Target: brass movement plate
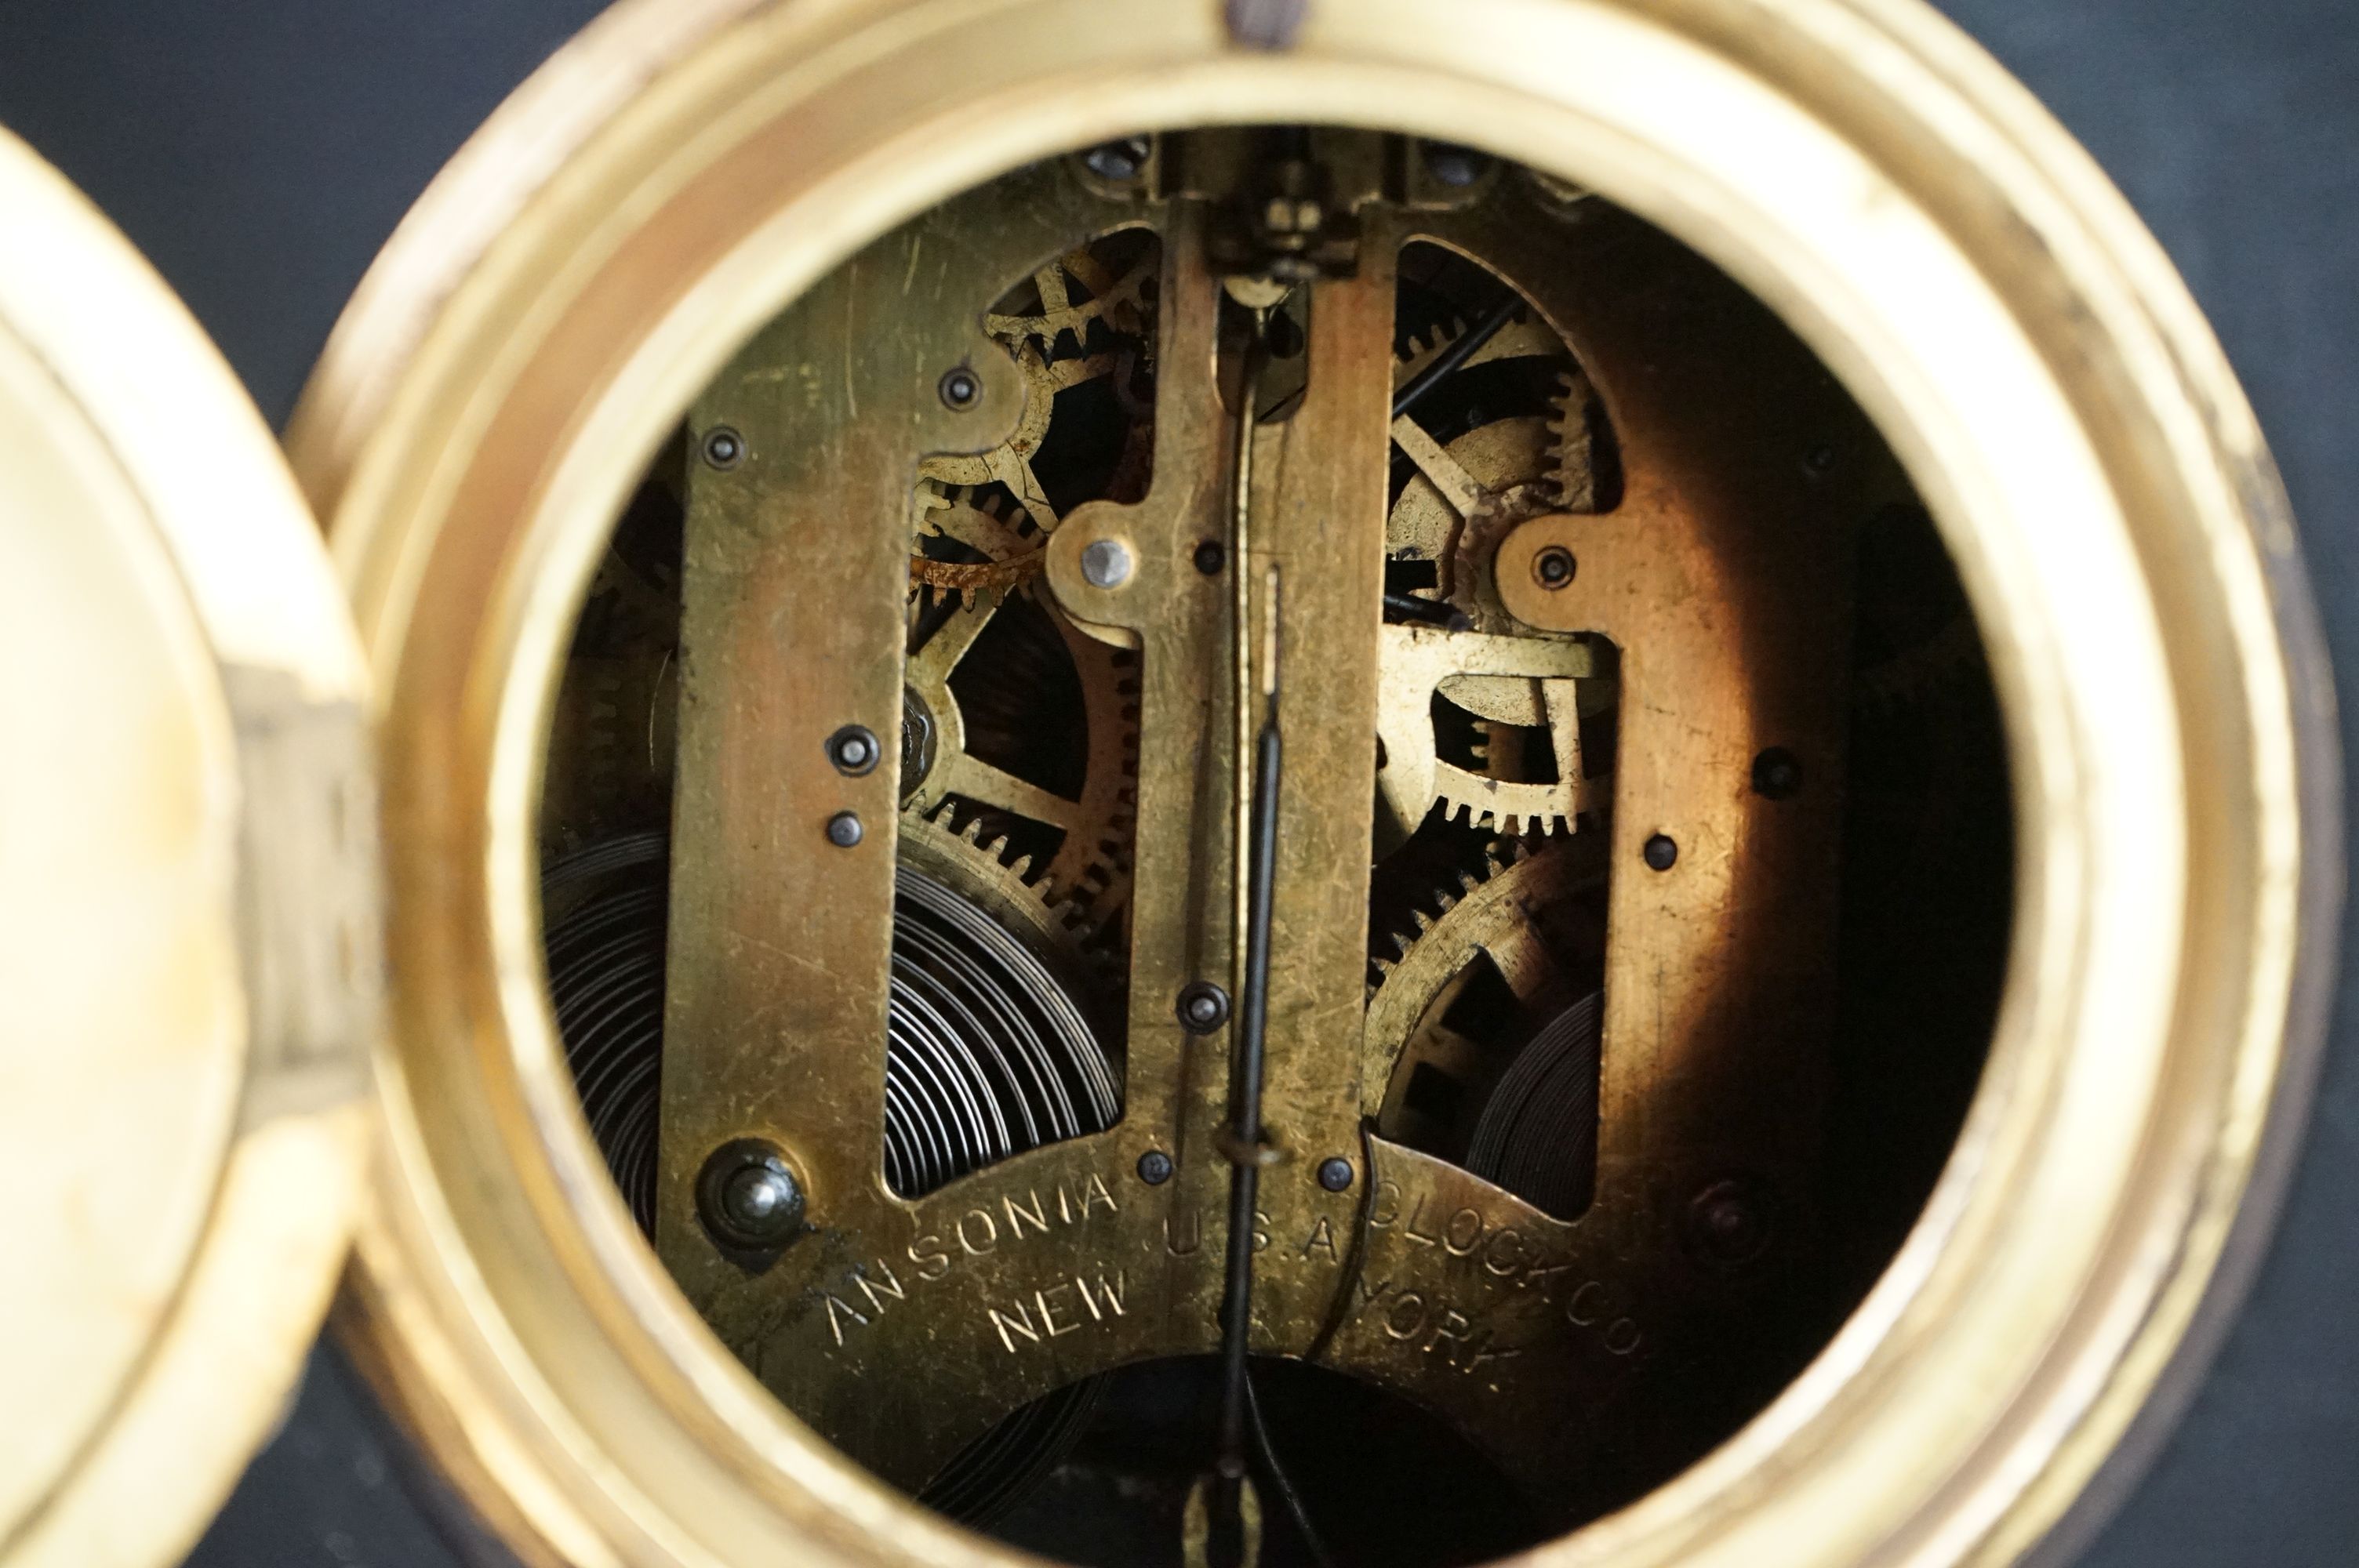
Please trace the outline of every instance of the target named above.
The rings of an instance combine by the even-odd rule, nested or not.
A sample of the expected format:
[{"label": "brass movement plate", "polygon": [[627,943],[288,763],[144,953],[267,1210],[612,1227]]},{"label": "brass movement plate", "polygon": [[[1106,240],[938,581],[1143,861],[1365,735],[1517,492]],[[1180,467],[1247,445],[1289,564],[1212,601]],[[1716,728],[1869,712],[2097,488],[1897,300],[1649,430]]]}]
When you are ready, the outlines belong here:
[{"label": "brass movement plate", "polygon": [[[1521,180],[1443,202],[1386,184],[1399,143],[1333,135],[1319,145],[1354,196],[1355,265],[1309,285],[1303,398],[1256,433],[1249,580],[1259,615],[1275,580],[1287,772],[1279,803],[1266,1116],[1280,1160],[1260,1182],[1253,1347],[1353,1372],[1445,1414],[1553,1509],[1588,1512],[1682,1464],[1799,1365],[1820,1321],[1810,1282],[1811,1184],[1829,1028],[1852,521],[1862,512],[1874,436],[1793,338],[1732,285],[1641,223],[1593,203],[1571,219]],[[876,242],[807,293],[745,350],[691,414],[690,445],[734,435],[743,456],[690,464],[658,1240],[668,1266],[746,1365],[848,1454],[912,1488],[1009,1411],[1086,1376],[1136,1360],[1216,1348],[1230,1166],[1220,1152],[1230,1042],[1190,1035],[1172,1005],[1190,980],[1235,973],[1231,587],[1194,557],[1229,534],[1237,386],[1224,384],[1216,203],[1184,187],[1124,200],[1056,159],[977,189]],[[1147,226],[1161,238],[1153,487],[1140,503],[1090,503],[1049,526],[1046,589],[1074,622],[1137,648],[1140,687],[1124,1115],[1111,1130],[1035,1150],[913,1200],[889,1191],[881,1165],[898,752],[860,777],[832,766],[825,742],[845,724],[898,731],[911,492],[922,459],[1006,442],[1027,395],[978,312],[997,287],[1106,232]],[[1620,653],[1619,759],[1582,807],[1612,865],[1597,1197],[1578,1219],[1556,1220],[1498,1186],[1367,1130],[1397,1066],[1367,1021],[1368,883],[1379,733],[1403,756],[1445,680],[1607,681],[1592,640],[1604,638]],[[1506,504],[1392,406],[1397,382],[1394,257],[1419,240],[1471,254],[1516,286],[1588,371],[1618,439],[1624,493],[1605,514],[1534,518],[1506,537],[1496,575],[1513,630],[1386,628],[1378,616],[1395,440],[1478,535]],[[697,1216],[697,1177],[711,1152],[737,1138],[779,1146],[809,1195],[810,1233],[774,1256],[734,1258]],[[1693,1195],[1740,1176],[1777,1215],[1781,1261],[1739,1275],[1698,1260],[1687,1230]],[[1560,526],[1580,566],[1569,589],[1533,590],[1528,536]],[[1775,747],[1798,762],[1810,786],[1785,799],[1752,788],[1756,756]],[[1081,555],[1113,540],[1136,566],[1119,587],[1093,586]],[[952,366],[984,378],[975,407],[946,409],[937,385]],[[1199,175],[1234,139],[1200,137],[1160,155]],[[1168,1185],[1135,1173],[1151,1150],[1177,1162]],[[1341,1193],[1313,1178],[1335,1156],[1357,1175]],[[1649,870],[1646,844],[1674,837],[1676,865]],[[865,829],[848,848],[825,831],[845,811]],[[1710,338],[1713,354],[1666,356],[1662,343]],[[1830,471],[1804,460],[1831,443],[1852,456]]]}]

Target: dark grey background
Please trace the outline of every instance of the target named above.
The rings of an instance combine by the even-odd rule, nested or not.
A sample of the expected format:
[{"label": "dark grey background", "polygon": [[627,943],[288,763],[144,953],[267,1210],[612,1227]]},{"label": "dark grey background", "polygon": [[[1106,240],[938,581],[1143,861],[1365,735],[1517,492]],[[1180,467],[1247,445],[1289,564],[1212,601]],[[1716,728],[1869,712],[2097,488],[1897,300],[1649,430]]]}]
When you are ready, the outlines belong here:
[{"label": "dark grey background", "polygon": [[[583,0],[0,0],[0,116],[82,184],[150,255],[214,334],[273,420],[283,421],[342,304],[410,201],[505,94],[600,6]],[[2300,517],[2340,684],[2359,713],[2359,10],[2333,0],[1949,0],[1945,7],[2042,96],[2123,187],[2185,273],[2256,404]],[[2333,1568],[2359,1563],[2359,1335],[2348,1328],[2359,1290],[2359,979],[2346,921],[2343,987],[2313,1123],[2280,1231],[2251,1299],[2178,1435],[2082,1563],[2089,1568]],[[451,1568],[454,1543],[420,1509],[437,1487],[398,1446],[341,1357],[323,1350],[286,1432],[257,1463],[193,1563],[204,1568]]]}]

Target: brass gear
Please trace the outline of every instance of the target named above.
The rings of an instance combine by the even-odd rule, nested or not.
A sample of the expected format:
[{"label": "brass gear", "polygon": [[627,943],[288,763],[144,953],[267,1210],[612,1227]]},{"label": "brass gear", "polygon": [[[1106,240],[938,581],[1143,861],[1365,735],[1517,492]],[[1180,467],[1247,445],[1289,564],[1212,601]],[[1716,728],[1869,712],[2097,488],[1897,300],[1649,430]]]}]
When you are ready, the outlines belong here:
[{"label": "brass gear", "polygon": [[[938,590],[914,584],[910,598],[913,641],[905,667],[905,683],[933,728],[930,762],[919,778],[904,778],[904,821],[934,818],[959,803],[1005,813],[1055,828],[1062,834],[1053,852],[1024,873],[1040,901],[1075,901],[1094,929],[1113,925],[1126,904],[1130,881],[1128,849],[1136,801],[1132,768],[1137,736],[1138,687],[1136,653],[1109,645],[1075,627],[1046,597],[1032,594],[1028,578],[1011,589]],[[1078,679],[1086,748],[1081,788],[1071,797],[1057,795],[973,753],[968,747],[967,725],[951,682],[991,622],[1003,611],[1012,592],[1048,620]],[[965,499],[961,507],[1005,525],[988,496]]]},{"label": "brass gear", "polygon": [[[1563,341],[1536,313],[1528,310],[1499,330],[1459,367],[1462,371],[1501,360],[1522,358],[1567,358],[1568,351]],[[1470,328],[1462,320],[1454,320],[1421,331],[1410,330],[1396,360],[1395,386],[1397,393],[1452,347]]]},{"label": "brass gear", "polygon": [[1093,925],[1089,910],[1078,902],[1049,896],[1024,857],[1012,855],[1006,838],[984,841],[981,817],[970,817],[962,828],[952,825],[951,809],[946,804],[930,816],[905,810],[898,829],[899,859],[961,893],[1027,946],[1061,978],[1104,978],[1104,968],[1086,943]]},{"label": "brass gear", "polygon": [[[1034,308],[1000,310],[985,315],[984,331],[1016,350],[1029,344],[1049,358],[1068,333],[1077,345],[1086,345],[1091,322],[1102,320],[1116,334],[1144,336],[1152,308],[1149,291],[1158,271],[1158,252],[1149,245],[1124,265],[1109,260],[1103,242],[1076,249],[1042,266],[1002,305],[1030,304]],[[1083,293],[1078,300],[1073,297],[1076,284]]]},{"label": "brass gear", "polygon": [[1603,951],[1602,914],[1592,903],[1604,884],[1603,835],[1588,835],[1532,849],[1510,839],[1490,845],[1483,863],[1411,910],[1406,925],[1375,935],[1363,1046],[1364,1109],[1389,1137],[1410,1131],[1409,1085],[1420,1064],[1467,1085],[1469,1118],[1505,1064],[1446,1022],[1453,1003],[1488,961],[1526,1022],[1535,1026],[1580,999],[1593,984],[1581,965]]},{"label": "brass gear", "polygon": [[[1585,776],[1579,721],[1603,696],[1603,682],[1533,678],[1501,655],[1534,640],[1502,605],[1490,570],[1499,538],[1516,523],[1552,507],[1558,490],[1549,471],[1554,439],[1547,416],[1523,416],[1487,423],[1417,459],[1421,471],[1404,487],[1387,520],[1387,549],[1395,557],[1434,560],[1439,582],[1430,595],[1465,615],[1472,632],[1395,634],[1386,646],[1401,654],[1413,641],[1453,653],[1432,688],[1413,681],[1391,696],[1401,710],[1386,714],[1386,796],[1405,832],[1436,801],[1451,818],[1511,834],[1553,832],[1598,802],[1601,783]],[[1437,756],[1431,719],[1417,708],[1436,691],[1483,730],[1464,763]],[[1532,747],[1545,743],[1547,766],[1540,766]],[[1409,798],[1430,780],[1430,800]]]},{"label": "brass gear", "polygon": [[[1006,346],[1021,371],[1026,396],[1016,428],[997,448],[978,456],[937,456],[921,462],[915,499],[907,685],[933,727],[930,766],[905,784],[904,820],[980,829],[978,807],[1046,825],[1061,834],[1054,850],[1026,861],[1019,879],[1040,903],[1069,907],[1101,938],[1120,924],[1128,897],[1138,693],[1135,653],[1087,635],[1033,588],[1060,515],[1033,464],[1044,449],[1060,394],[1091,382],[1107,381],[1125,416],[1123,445],[1103,491],[1111,497],[1134,499],[1144,492],[1152,422],[1131,384],[1147,355],[1157,254],[1151,245],[1123,261],[1107,257],[1103,240],[1048,263],[986,317],[986,330]],[[1086,745],[1080,789],[1069,799],[973,755],[951,679],[1012,592],[1048,619],[1078,678]]]},{"label": "brass gear", "polygon": [[[1431,596],[1466,614],[1475,630],[1507,634],[1527,631],[1506,611],[1491,578],[1491,560],[1500,536],[1525,518],[1554,509],[1557,487],[1551,474],[1553,436],[1546,416],[1524,416],[1494,420],[1460,436],[1424,460],[1394,503],[1387,520],[1387,554],[1433,560],[1440,581]],[[1427,470],[1440,469],[1440,481]]]},{"label": "brass gear", "polygon": [[[1037,575],[1045,558],[1043,536],[1028,514],[995,488],[924,482],[919,491],[917,524],[918,547],[909,559],[911,592],[959,593],[973,600],[1027,583]],[[951,560],[927,554],[928,540],[943,541],[982,559]]]},{"label": "brass gear", "polygon": [[1594,514],[1601,503],[1600,460],[1596,433],[1599,423],[1599,399],[1585,373],[1576,367],[1563,373],[1549,418],[1548,479],[1557,510]]},{"label": "brass gear", "polygon": [[1004,485],[1043,538],[1057,527],[1060,518],[1031,463],[1048,433],[1057,395],[1088,381],[1114,376],[1131,362],[1132,355],[1103,352],[1052,361],[1044,358],[1036,341],[1021,341],[1012,350],[1026,384],[1024,407],[1017,427],[1006,440],[985,453],[974,455],[939,455],[924,459],[919,465],[919,508],[926,513],[937,510],[953,489]]}]

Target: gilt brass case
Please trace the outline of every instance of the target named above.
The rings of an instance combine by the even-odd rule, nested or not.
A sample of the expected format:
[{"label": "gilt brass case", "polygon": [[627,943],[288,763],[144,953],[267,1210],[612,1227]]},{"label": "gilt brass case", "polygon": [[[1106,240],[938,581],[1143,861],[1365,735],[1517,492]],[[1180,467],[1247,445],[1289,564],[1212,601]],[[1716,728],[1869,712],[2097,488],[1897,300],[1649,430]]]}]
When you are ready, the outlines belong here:
[{"label": "gilt brass case", "polygon": [[[1536,1299],[1552,1309],[1517,1415],[1537,1472],[1580,1470],[1563,1407],[1654,1340],[1702,1344],[1770,1331],[1740,1288],[1701,1305],[1649,1290],[1640,1236],[1694,1180],[1655,1184],[1698,1087],[1749,1169],[1806,1164],[1807,1073],[1779,1076],[1742,1026],[1752,1011],[1821,1005],[1832,808],[1703,781],[1767,739],[1815,759],[1841,728],[1812,613],[1848,591],[1792,559],[1745,552],[1766,519],[1824,529],[1821,494],[1781,459],[1774,416],[1864,415],[1922,496],[1973,603],[2006,731],[2016,863],[1998,1022],[1963,1130],[1928,1203],[1874,1288],[1828,1344],[1734,1437],[1648,1494],[1517,1560],[1546,1568],[2000,1563],[2031,1553],[2108,1465],[2133,1467],[2232,1310],[2267,1227],[2315,1054],[2341,886],[2341,776],[2292,524],[2266,449],[2216,344],[2152,241],[2065,135],[1962,36],[1914,0],[625,0],[556,57],[478,135],[412,213],[354,297],[288,437],[296,474],[328,527],[359,646],[265,431],[197,332],[102,222],[14,143],[0,142],[0,524],[19,732],[46,744],[44,769],[12,767],[0,816],[0,914],[20,1017],[0,1109],[36,1284],[10,1305],[0,1403],[61,1411],[0,1457],[0,1563],[160,1562],[182,1548],[268,1422],[328,1294],[368,1120],[375,1139],[341,1330],[422,1444],[527,1563],[976,1564],[1018,1560],[911,1503],[912,1486],[960,1433],[1081,1367],[1090,1323],[1132,1349],[1210,1348],[1218,1277],[1146,1216],[1197,1215],[1209,1257],[1223,1191],[1187,1160],[1152,1168],[1172,1130],[1213,1141],[1223,1086],[1170,1002],[1242,925],[1215,871],[1204,909],[1148,911],[1133,932],[1128,1098],[1112,1126],[981,1173],[946,1210],[886,1190],[873,1105],[739,1092],[775,1064],[746,1019],[790,1011],[798,1068],[875,1054],[898,772],[818,747],[750,762],[738,737],[884,721],[913,658],[854,619],[781,611],[828,600],[892,605],[907,586],[904,489],[868,460],[994,460],[1025,403],[960,301],[928,291],[929,243],[972,243],[1018,274],[1077,233],[1156,229],[1166,260],[1159,330],[1170,356],[1153,483],[1137,503],[1076,508],[1027,568],[1089,639],[1140,654],[1140,876],[1231,862],[1234,796],[1188,794],[1190,758],[1247,745],[1253,655],[1224,691],[1215,647],[1229,609],[1197,556],[1245,439],[1352,449],[1377,466],[1397,367],[1364,355],[1389,320],[1392,250],[1321,297],[1307,350],[1320,389],[1273,437],[1224,429],[1200,202],[1149,211],[1066,155],[1143,129],[1201,134],[1280,122],[1460,143],[1593,192],[1726,273],[1833,373],[1739,429],[1738,450],[1682,448],[1707,382],[1656,378],[1644,336],[1584,315],[1581,287],[1532,289],[1599,377],[1633,481],[1603,516],[1532,508],[1495,540],[1496,613],[1533,633],[1517,678],[1571,691],[1621,647],[1606,1150],[1593,1212],[1549,1220],[1455,1167],[1372,1134],[1412,1011],[1440,982],[1412,971],[1369,1013],[1357,979],[1365,870],[1353,859],[1386,765],[1321,715],[1372,711],[1397,741],[1449,668],[1434,640],[1375,621],[1379,562],[1343,554],[1262,605],[1271,644],[1342,633],[1281,706],[1304,753],[1280,836],[1296,955],[1274,978],[1272,1124],[1342,1172],[1271,1198],[1261,1346],[1416,1386],[1430,1406],[1482,1399],[1483,1337]],[[614,517],[683,417],[703,437],[685,622],[728,722],[691,708],[682,727],[675,927],[743,960],[685,973],[671,995],[674,1144],[659,1174],[651,1246],[586,1123],[550,1001],[536,837],[569,640]],[[761,1133],[798,1204],[888,1235],[915,1274],[699,1229],[700,1155]],[[1423,190],[1371,218],[1547,280],[1501,208]],[[862,1376],[931,1355],[959,1367],[953,1420],[921,1433],[858,1400]],[[1275,478],[1267,552],[1294,561],[1374,486]],[[1323,1316],[1358,1214],[1383,1289],[1419,1302],[1412,1350],[1382,1314]],[[831,485],[842,538],[824,561],[788,570],[764,546],[797,497]],[[1051,1264],[1017,1330],[1007,1262],[948,1263],[978,1213]],[[1176,1281],[1155,1318],[1119,1295],[1147,1267]],[[803,875],[847,891],[841,907],[770,895]],[[1657,800],[1702,834],[1655,852]]]},{"label": "gilt brass case", "polygon": [[340,328],[291,438],[353,590],[386,723],[397,1025],[379,1098],[387,1137],[346,1326],[470,1494],[537,1562],[984,1562],[996,1554],[908,1507],[780,1411],[691,1312],[617,1203],[580,1117],[538,980],[533,803],[562,641],[611,518],[659,435],[760,327],[861,246],[953,194],[1027,161],[1141,127],[1277,121],[1364,124],[1468,143],[1594,189],[1691,245],[1777,309],[1867,410],[1926,498],[1976,606],[2006,717],[2018,829],[2017,928],[2002,1017],[1978,1100],[1930,1206],[1878,1287],[1808,1371],[1736,1438],[1645,1500],[1532,1555],[1547,1564],[2001,1563],[2031,1547],[2123,1437],[2270,1199],[2265,1141],[2291,1127],[2313,1040],[2341,849],[2326,691],[2285,506],[2248,411],[2187,296],[2118,198],[2059,129],[1966,40],[1922,7],[1892,0],[1704,0],[1668,10],[1570,0],[1317,4],[1278,49],[1240,43],[1218,6],[1039,0],[774,6],[622,5],[547,67],[473,142],[402,230]]},{"label": "gilt brass case", "polygon": [[27,147],[0,135],[0,653],[10,672],[0,697],[11,752],[0,773],[0,977],[9,1000],[0,1040],[0,1194],[11,1217],[0,1357],[0,1562],[19,1565],[160,1563],[185,1553],[277,1418],[329,1304],[361,1180],[377,963],[375,815],[364,706],[368,677],[313,523],[265,423],[186,310],[106,221]]}]

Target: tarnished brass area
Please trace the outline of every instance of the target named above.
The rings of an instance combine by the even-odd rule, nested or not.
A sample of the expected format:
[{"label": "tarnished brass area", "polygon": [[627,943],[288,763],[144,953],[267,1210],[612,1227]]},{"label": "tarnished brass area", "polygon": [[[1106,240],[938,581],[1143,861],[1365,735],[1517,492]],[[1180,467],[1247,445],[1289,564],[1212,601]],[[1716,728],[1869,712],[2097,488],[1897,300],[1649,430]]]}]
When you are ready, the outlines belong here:
[{"label": "tarnished brass area", "polygon": [[[882,240],[807,295],[697,405],[690,434],[732,427],[747,443],[743,463],[696,471],[687,506],[680,772],[677,802],[657,1238],[667,1263],[734,1348],[793,1404],[811,1412],[851,1454],[914,1487],[999,1416],[1088,1368],[1052,1353],[985,1358],[995,1306],[1030,1320],[1030,1288],[1059,1290],[1062,1319],[1145,1317],[1129,1284],[1145,1268],[1109,1228],[1122,1179],[1113,1151],[1068,1145],[959,1183],[925,1203],[898,1202],[885,1183],[886,983],[901,777],[899,746],[857,778],[832,764],[824,742],[846,723],[897,737],[902,728],[904,640],[920,458],[956,449],[993,452],[1040,396],[978,324],[988,297],[1128,217],[1053,165],[967,198]],[[781,1144],[810,1188],[813,1234],[752,1271],[719,1253],[696,1212],[696,1175],[715,1146],[745,1135]],[[972,1370],[929,1393],[926,1421],[875,1391],[898,1366],[947,1355]],[[981,389],[958,408],[940,391],[952,373],[974,376]],[[855,816],[861,837],[843,847],[827,830],[839,812]],[[984,1259],[1023,1257],[1020,1280]]]},{"label": "tarnished brass area", "polygon": [[[1253,132],[1152,139],[1154,180],[1110,191],[1083,158],[1055,158],[982,186],[871,243],[756,336],[690,411],[684,438],[678,653],[648,643],[591,689],[639,693],[625,732],[679,740],[672,795],[653,1238],[697,1309],[767,1388],[856,1460],[916,1491],[1016,1411],[1125,1364],[1217,1349],[1231,1164],[1223,1146],[1233,1026],[1192,1027],[1174,1004],[1192,981],[1243,984],[1235,867],[1238,604],[1256,651],[1243,689],[1275,677],[1288,767],[1279,800],[1252,1347],[1355,1375],[1444,1416],[1557,1520],[1593,1516],[1690,1461],[1789,1377],[1828,1325],[1814,1207],[1828,1074],[1854,526],[1891,471],[1871,430],[1790,335],[1727,281],[1638,221],[1505,169],[1457,193],[1405,179],[1415,148],[1397,137],[1312,132],[1329,236],[1307,281],[1239,284],[1239,203],[1265,175]],[[897,1186],[912,1119],[979,1115],[887,1060],[903,877],[901,863],[970,898],[1052,961],[1080,965],[1120,1084],[1119,1120],[1018,1134],[1009,1157]],[[1018,605],[1059,625],[1079,697],[1036,721],[1071,729],[1087,773],[1060,795],[978,753],[955,676],[1023,683],[984,636]],[[1553,1019],[1590,1033],[1591,1115],[1552,1214],[1504,1173],[1520,1048]],[[800,1202],[796,1227],[756,1244],[712,1207],[723,1162],[774,1150]],[[1059,508],[1081,406],[1062,396],[1103,377],[1128,408],[1104,497]],[[1740,1223],[1778,1234],[1727,1270],[1699,1251],[1692,1207],[1718,1184],[1742,1186]],[[570,823],[614,767],[563,729],[549,786]],[[1470,1037],[1451,1008],[1488,973],[1504,975],[1518,1020]],[[1543,587],[1526,539],[1580,504],[1563,582]],[[1500,300],[1487,323],[1432,302],[1453,266]],[[1530,414],[1419,401],[1437,375],[1467,396],[1537,400]],[[1767,753],[1809,787],[1756,787]],[[1256,322],[1286,353],[1245,358]],[[1451,757],[1449,714],[1479,737]]]}]

